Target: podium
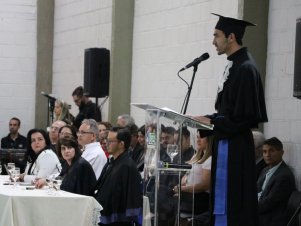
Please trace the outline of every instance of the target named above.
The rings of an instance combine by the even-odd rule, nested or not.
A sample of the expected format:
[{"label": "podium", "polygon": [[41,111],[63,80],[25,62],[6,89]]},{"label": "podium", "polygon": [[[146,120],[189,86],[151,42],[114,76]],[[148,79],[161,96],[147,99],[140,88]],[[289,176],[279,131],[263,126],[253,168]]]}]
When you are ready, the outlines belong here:
[{"label": "podium", "polygon": [[198,129],[207,130],[213,130],[212,126],[201,123],[167,108],[160,108],[148,104],[132,103],[132,105],[145,111],[145,128],[146,150],[144,162],[143,183],[143,192],[144,196],[143,209],[143,226],[169,226],[181,225],[185,217],[192,219],[198,210],[195,207],[195,195],[194,191],[190,192],[185,192],[179,191],[175,188],[180,187],[184,178],[190,178],[190,183],[194,183],[193,173],[195,164],[188,164],[187,161],[195,154],[197,131]]}]

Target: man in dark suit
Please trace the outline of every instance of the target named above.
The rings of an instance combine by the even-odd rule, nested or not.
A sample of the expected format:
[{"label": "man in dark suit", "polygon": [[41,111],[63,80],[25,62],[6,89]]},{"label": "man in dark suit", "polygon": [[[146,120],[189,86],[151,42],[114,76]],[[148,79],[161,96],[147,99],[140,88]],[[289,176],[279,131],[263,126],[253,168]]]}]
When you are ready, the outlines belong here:
[{"label": "man in dark suit", "polygon": [[281,141],[275,137],[265,140],[263,146],[263,157],[267,165],[267,166],[262,172],[259,178],[257,183],[258,193],[258,200],[259,218],[260,226],[282,226],[287,224],[287,220],[286,213],[287,203],[291,194],[295,189],[295,180],[293,174],[282,158],[284,152],[283,149],[283,145]]}]

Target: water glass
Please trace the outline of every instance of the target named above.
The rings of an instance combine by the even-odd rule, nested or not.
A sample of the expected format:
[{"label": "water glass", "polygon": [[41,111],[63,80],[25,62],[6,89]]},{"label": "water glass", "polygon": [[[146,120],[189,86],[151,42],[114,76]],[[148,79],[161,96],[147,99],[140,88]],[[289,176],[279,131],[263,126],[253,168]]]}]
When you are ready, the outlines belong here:
[{"label": "water glass", "polygon": [[20,168],[16,167],[10,172],[12,172],[11,175],[12,178],[15,183],[19,178],[20,174]]},{"label": "water glass", "polygon": [[170,144],[167,145],[167,149],[166,151],[170,158],[171,158],[171,162],[173,162],[173,158],[178,154],[178,145]]},{"label": "water glass", "polygon": [[15,168],[15,163],[7,163],[7,168],[9,172],[6,172],[9,174],[10,172],[10,175]]}]

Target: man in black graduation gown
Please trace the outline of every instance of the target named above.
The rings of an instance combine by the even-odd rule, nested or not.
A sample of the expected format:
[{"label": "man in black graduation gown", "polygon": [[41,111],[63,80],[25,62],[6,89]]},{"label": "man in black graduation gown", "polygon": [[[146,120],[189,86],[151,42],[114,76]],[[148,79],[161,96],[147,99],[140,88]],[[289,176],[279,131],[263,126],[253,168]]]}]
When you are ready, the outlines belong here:
[{"label": "man in black graduation gown", "polygon": [[242,40],[246,26],[254,26],[254,24],[245,21],[213,14],[220,17],[214,31],[213,45],[215,45],[218,55],[226,54],[229,62],[223,75],[219,80],[218,91],[215,107],[217,112],[212,115],[193,117],[203,123],[214,125],[214,132],[216,139],[216,150],[213,154],[212,165],[212,187],[211,191],[212,197],[212,218],[211,225],[220,226],[258,226],[258,221],[255,168],[254,145],[251,129],[258,127],[258,123],[267,122],[267,117],[262,82],[255,62],[246,47],[242,47]]},{"label": "man in black graduation gown", "polygon": [[100,204],[102,205],[103,209],[101,213],[100,221],[99,225],[122,226],[129,226],[133,225],[133,222],[138,222],[140,217],[142,216],[142,184],[141,177],[137,169],[135,162],[129,156],[127,151],[130,145],[131,135],[128,129],[114,127],[108,134],[107,142],[109,154],[113,156],[104,167],[96,186],[95,191],[95,197]]}]

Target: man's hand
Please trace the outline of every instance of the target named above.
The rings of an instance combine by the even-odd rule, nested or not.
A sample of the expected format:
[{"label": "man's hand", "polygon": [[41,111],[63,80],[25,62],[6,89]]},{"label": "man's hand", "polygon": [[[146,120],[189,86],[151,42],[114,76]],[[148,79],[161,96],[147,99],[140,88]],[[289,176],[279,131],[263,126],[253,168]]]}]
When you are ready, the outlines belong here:
[{"label": "man's hand", "polygon": [[189,117],[204,124],[209,125],[211,124],[210,119],[204,116],[193,116],[187,115],[187,117]]}]

